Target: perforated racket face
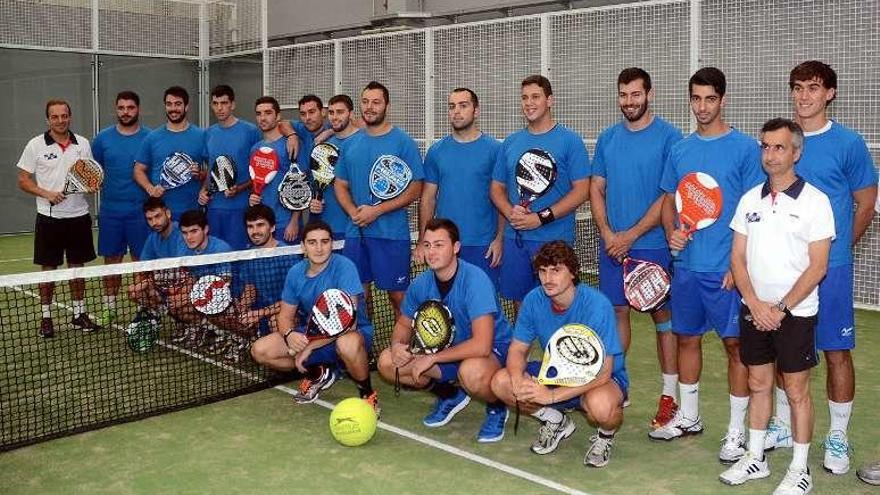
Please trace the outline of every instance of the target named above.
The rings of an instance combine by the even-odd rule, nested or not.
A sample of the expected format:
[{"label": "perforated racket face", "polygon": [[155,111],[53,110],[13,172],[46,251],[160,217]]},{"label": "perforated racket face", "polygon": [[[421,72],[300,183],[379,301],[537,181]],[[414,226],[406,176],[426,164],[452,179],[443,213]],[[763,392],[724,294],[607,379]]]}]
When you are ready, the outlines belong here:
[{"label": "perforated racket face", "polygon": [[549,152],[535,147],[526,151],[519,159],[515,170],[517,183],[521,197],[521,202],[530,202],[544,194],[554,185],[557,175],[557,166],[555,160]]},{"label": "perforated racket face", "polygon": [[313,306],[309,324],[313,334],[322,337],[335,337],[355,327],[356,319],[356,309],[350,295],[343,290],[332,288],[326,290],[318,297]]},{"label": "perforated racket face", "polygon": [[217,192],[223,192],[234,186],[236,181],[236,176],[235,163],[233,158],[225,155],[221,155],[216,158],[211,170],[211,179],[212,189]]},{"label": "perforated racket face", "polygon": [[416,312],[413,322],[413,339],[412,346],[414,351],[429,354],[438,352],[448,347],[454,339],[455,327],[452,315],[449,309],[438,300],[427,300],[421,304]]},{"label": "perforated racket face", "polygon": [[373,195],[381,201],[392,199],[401,194],[408,186],[412,179],[412,173],[410,168],[403,160],[396,156],[392,155],[381,155],[374,163],[370,172],[370,190]]},{"label": "perforated racket face", "polygon": [[155,344],[158,341],[160,326],[158,319],[150,312],[142,309],[138,312],[133,320],[126,328],[125,334],[126,342],[130,349],[137,353],[143,353],[149,351]]},{"label": "perforated racket face", "polygon": [[659,307],[666,299],[670,291],[670,278],[666,271],[658,264],[647,261],[627,258],[624,262],[624,293],[630,305],[638,311],[649,312]]},{"label": "perforated racket face", "polygon": [[261,194],[266,184],[272,181],[279,169],[280,161],[278,154],[273,148],[264,146],[253,153],[249,162],[249,174],[253,182],[253,189],[256,194]]},{"label": "perforated racket face", "polygon": [[310,157],[310,167],[313,178],[318,185],[325,188],[331,184],[335,178],[335,166],[339,157],[339,151],[338,147],[330,143],[320,143],[313,148]]},{"label": "perforated racket face", "polygon": [[101,166],[93,159],[86,158],[77,160],[71,167],[67,176],[67,182],[64,189],[64,194],[75,193],[93,193],[98,191],[103,184],[104,176],[104,172]]},{"label": "perforated racket face", "polygon": [[571,387],[584,385],[591,382],[601,371],[605,356],[605,349],[600,339],[592,329],[583,324],[567,324],[556,331],[548,342],[544,350],[541,369],[537,378],[538,382],[545,385],[553,385]]},{"label": "perforated racket face", "polygon": [[686,232],[690,233],[710,226],[720,217],[723,205],[722,191],[717,182],[712,176],[701,172],[693,172],[684,176],[677,187],[675,197],[676,208],[678,212],[681,225]]},{"label": "perforated racket face", "polygon": [[312,198],[312,192],[306,176],[294,164],[279,184],[278,192],[279,202],[286,208],[293,211],[301,211],[308,208]]},{"label": "perforated racket face", "polygon": [[171,189],[179,187],[186,184],[192,180],[192,167],[197,164],[190,156],[182,152],[175,152],[163,161],[162,170],[160,177],[160,183],[166,189]]},{"label": "perforated racket face", "polygon": [[218,314],[226,310],[229,306],[232,300],[229,282],[221,277],[214,275],[205,275],[198,279],[191,289],[190,298],[194,308],[201,313],[208,315],[213,315]]}]

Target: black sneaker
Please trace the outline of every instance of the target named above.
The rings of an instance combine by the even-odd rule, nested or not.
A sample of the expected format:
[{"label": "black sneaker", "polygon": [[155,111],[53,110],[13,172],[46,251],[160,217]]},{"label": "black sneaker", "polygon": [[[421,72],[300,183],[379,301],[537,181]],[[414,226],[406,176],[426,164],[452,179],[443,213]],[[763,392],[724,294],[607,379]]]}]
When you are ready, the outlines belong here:
[{"label": "black sneaker", "polygon": [[100,330],[101,327],[91,320],[87,313],[81,313],[80,315],[72,319],[71,323],[75,328],[80,330],[84,333],[90,333],[95,331]]},{"label": "black sneaker", "polygon": [[44,338],[54,338],[54,327],[53,322],[51,318],[43,317],[41,320],[39,335]]}]

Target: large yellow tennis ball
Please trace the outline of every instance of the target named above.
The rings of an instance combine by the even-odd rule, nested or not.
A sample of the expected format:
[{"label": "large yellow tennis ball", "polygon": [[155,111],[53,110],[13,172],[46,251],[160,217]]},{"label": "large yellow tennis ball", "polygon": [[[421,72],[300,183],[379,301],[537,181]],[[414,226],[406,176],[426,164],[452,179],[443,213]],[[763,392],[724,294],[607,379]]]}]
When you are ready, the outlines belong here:
[{"label": "large yellow tennis ball", "polygon": [[341,444],[347,446],[360,446],[369,441],[375,434],[378,420],[374,409],[368,402],[359,398],[348,398],[338,403],[331,413],[329,420],[331,435]]}]

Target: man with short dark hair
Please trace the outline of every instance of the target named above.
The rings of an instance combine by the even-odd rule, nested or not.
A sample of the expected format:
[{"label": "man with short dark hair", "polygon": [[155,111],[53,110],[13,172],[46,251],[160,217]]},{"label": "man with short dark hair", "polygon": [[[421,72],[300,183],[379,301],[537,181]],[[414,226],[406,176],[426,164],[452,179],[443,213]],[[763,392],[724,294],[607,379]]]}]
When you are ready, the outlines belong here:
[{"label": "man with short dark hair", "polygon": [[[177,224],[172,219],[171,213],[161,198],[148,197],[143,204],[142,213],[151,231],[148,235],[143,247],[139,255],[139,260],[146,261],[174,257],[180,249],[183,239]],[[154,277],[158,277],[161,282],[164,275],[170,275],[169,271],[161,271],[154,273],[140,273],[135,275],[136,281],[128,287],[128,296],[140,306],[148,308],[155,308],[161,304],[164,294],[160,294]]]},{"label": "man with short dark hair", "polygon": [[[66,256],[68,267],[79,267],[96,258],[91,231],[92,223],[85,194],[64,194],[67,172],[77,160],[93,158],[88,139],[70,131],[71,109],[65,100],[49,100],[45,108],[48,130],[30,140],[23,151],[18,163],[18,187],[24,192],[36,197],[37,212],[34,237],[34,263],[41,266],[42,271],[53,270],[63,264]],[[100,329],[90,318],[85,309],[85,280],[72,278],[69,282],[73,315],[71,323],[74,327],[87,333]],[[39,333],[41,337],[48,338],[54,337],[54,327],[51,311],[54,289],[54,282],[40,284],[41,323]]]}]

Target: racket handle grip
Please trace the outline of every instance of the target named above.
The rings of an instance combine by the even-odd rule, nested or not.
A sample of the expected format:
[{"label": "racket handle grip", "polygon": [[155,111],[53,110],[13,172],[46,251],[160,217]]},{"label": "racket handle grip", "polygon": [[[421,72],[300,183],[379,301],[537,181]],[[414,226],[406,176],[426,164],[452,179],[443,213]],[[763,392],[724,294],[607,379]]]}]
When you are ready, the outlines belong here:
[{"label": "racket handle grip", "polygon": [[681,251],[679,250],[674,249],[670,250],[671,257],[678,257]]}]

